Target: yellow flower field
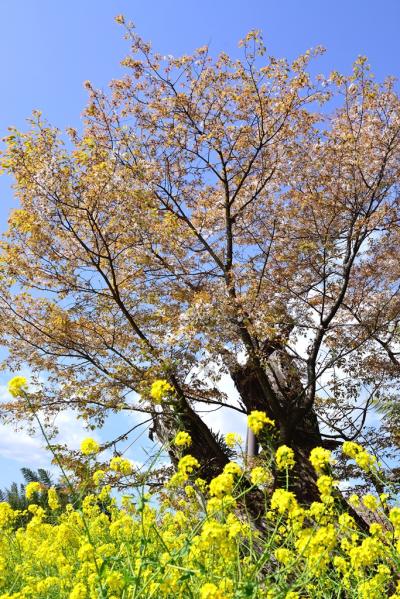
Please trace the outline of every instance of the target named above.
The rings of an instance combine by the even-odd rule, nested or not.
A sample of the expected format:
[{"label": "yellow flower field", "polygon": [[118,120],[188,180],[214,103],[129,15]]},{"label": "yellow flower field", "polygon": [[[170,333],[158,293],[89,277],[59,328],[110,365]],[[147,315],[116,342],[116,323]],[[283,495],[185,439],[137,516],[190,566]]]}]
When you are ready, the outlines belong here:
[{"label": "yellow flower field", "polygon": [[[94,471],[95,492],[85,495],[78,504],[61,508],[54,488],[48,492],[49,511],[31,502],[28,509],[32,519],[25,525],[17,529],[16,521],[21,514],[6,503],[0,503],[0,599],[57,598],[81,599],[164,598],[236,599],[247,598],[289,599],[339,597],[367,599],[400,598],[398,575],[400,568],[400,507],[387,505],[387,496],[367,495],[362,499],[371,523],[369,532],[362,532],[348,513],[339,511],[335,497],[336,482],[327,472],[333,461],[330,451],[315,448],[309,457],[319,476],[317,483],[321,496],[319,501],[306,508],[299,505],[290,488],[277,488],[271,493],[271,465],[246,466],[238,443],[237,462],[230,462],[223,471],[208,484],[198,476],[198,462],[189,454],[182,455],[175,475],[160,489],[150,494],[143,488],[134,495],[117,500],[111,497],[109,485],[104,483],[107,471]],[[266,517],[256,523],[247,510],[255,489],[264,499]],[[277,449],[276,466],[287,470],[289,479],[294,458],[292,450],[285,446]],[[109,464],[109,471],[122,477],[131,472],[129,460],[114,457]],[[92,439],[85,439],[81,449],[83,454],[93,454],[97,446]],[[355,461],[360,454],[369,455],[360,446],[343,448]],[[190,436],[182,430],[177,436],[176,443],[184,448],[190,445]],[[26,490],[30,498],[42,491],[36,486]]]}]

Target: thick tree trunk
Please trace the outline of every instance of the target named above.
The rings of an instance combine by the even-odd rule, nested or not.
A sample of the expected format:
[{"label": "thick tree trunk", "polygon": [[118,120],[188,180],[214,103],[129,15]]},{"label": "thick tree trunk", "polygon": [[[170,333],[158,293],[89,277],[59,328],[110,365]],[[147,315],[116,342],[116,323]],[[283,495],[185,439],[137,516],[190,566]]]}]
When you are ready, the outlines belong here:
[{"label": "thick tree trunk", "polygon": [[[270,439],[260,435],[260,439],[253,438],[247,439],[248,447],[255,454],[259,442],[263,451],[273,451],[280,445],[285,444],[291,447],[295,454],[295,466],[290,472],[289,487],[295,494],[301,505],[308,505],[321,499],[316,482],[317,476],[308,458],[311,451],[314,447],[325,445],[321,436],[317,418],[313,409],[308,410],[293,426],[292,419],[293,411],[297,408],[304,394],[302,384],[296,368],[284,350],[278,349],[270,372],[264,370],[264,376],[268,376],[279,400],[281,410],[276,432]],[[184,430],[191,435],[192,443],[187,452],[194,456],[200,463],[199,476],[209,481],[223,470],[229,459],[222,446],[212,432],[181,394],[178,399],[175,406],[163,406],[160,412],[153,413],[153,427],[151,434],[155,433],[157,437],[166,447],[172,462],[176,466],[182,452],[171,442],[178,431]],[[264,411],[273,419],[274,414],[265,395],[265,389],[254,365],[249,361],[243,365],[236,362],[229,364],[230,373],[248,413],[254,410]],[[261,500],[253,493],[254,497],[246,497],[246,503],[255,520],[259,521],[262,517]],[[338,501],[356,520],[362,528],[366,527],[365,522],[347,503],[341,494],[337,492]],[[281,480],[281,473],[276,473],[275,485],[281,487],[286,484],[286,480]],[[269,351],[269,359],[276,350]]]},{"label": "thick tree trunk", "polygon": [[[276,422],[277,428],[276,434],[272,441],[272,447],[268,448],[264,445],[263,450],[275,449],[282,444],[286,444],[293,449],[296,459],[296,464],[291,473],[290,486],[301,503],[308,504],[319,499],[318,489],[316,485],[316,474],[308,458],[310,452],[312,448],[323,444],[316,416],[313,409],[290,431],[285,428],[285,422]],[[273,419],[273,414],[265,399],[255,371],[251,364],[241,365],[237,364],[235,368],[231,370],[231,375],[240,394],[242,400],[248,411],[257,410],[266,412]],[[292,402],[287,397],[287,419],[288,423],[291,414]],[[260,440],[263,446],[263,435]],[[280,404],[284,407],[282,399]],[[267,441],[264,436],[264,444]]]},{"label": "thick tree trunk", "polygon": [[[285,427],[291,422],[293,411],[298,405],[299,398],[303,397],[303,389],[295,366],[284,352],[280,349],[279,353],[284,362],[279,371],[280,381],[276,374],[277,369],[275,361],[273,383],[280,398],[283,416],[281,422],[277,422],[277,434],[273,440],[263,441],[273,445],[264,449],[274,450],[280,445],[285,444],[291,447],[295,454],[295,467],[290,471],[289,487],[295,494],[299,502],[304,505],[309,505],[314,501],[320,501],[320,494],[316,484],[317,476],[315,471],[308,458],[312,449],[318,446],[326,447],[330,445],[322,439],[315,410],[311,409],[292,427]],[[272,419],[273,413],[266,399],[256,371],[250,362],[243,365],[237,363],[233,368],[230,364],[230,373],[239,392],[243,403],[249,413],[253,410],[260,410],[266,412]],[[367,530],[368,526],[361,516],[349,505],[341,493],[337,489],[336,498],[342,509],[347,511],[354,518],[361,529]],[[279,473],[276,473],[275,485],[281,487],[286,484]],[[286,379],[282,379],[282,374],[286,374]],[[259,442],[263,444],[262,434]]]},{"label": "thick tree trunk", "polygon": [[175,408],[167,407],[163,407],[161,412],[153,412],[153,426],[150,432],[151,438],[154,432],[160,442],[166,447],[173,465],[177,465],[179,457],[182,453],[173,443],[173,439],[178,431],[185,431],[189,433],[192,439],[192,444],[185,453],[189,453],[199,461],[200,465],[198,475],[208,481],[221,472],[229,460],[223,449],[210,429],[184,399],[181,399]]}]

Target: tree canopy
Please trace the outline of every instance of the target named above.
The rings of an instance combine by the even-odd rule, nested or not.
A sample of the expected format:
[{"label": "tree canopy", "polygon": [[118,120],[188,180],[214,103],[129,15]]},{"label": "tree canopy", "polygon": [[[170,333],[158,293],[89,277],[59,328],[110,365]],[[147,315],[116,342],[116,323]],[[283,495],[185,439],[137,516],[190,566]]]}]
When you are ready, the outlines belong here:
[{"label": "tree canopy", "polygon": [[[260,33],[253,31],[241,43],[241,58],[221,54],[214,59],[206,46],[179,58],[160,56],[119,16],[132,50],[122,62],[128,74],[111,82],[109,93],[96,89],[87,81],[89,100],[83,116],[83,130],[69,129],[65,136],[34,112],[28,132],[10,131],[1,166],[14,177],[20,208],[13,211],[2,246],[0,300],[2,341],[9,349],[8,365],[15,369],[27,364],[34,374],[48,373],[34,405],[49,417],[71,406],[91,422],[101,423],[108,413],[136,410],[152,417],[152,435],[168,443],[180,429],[192,435],[192,451],[209,477],[229,460],[227,449],[199,415],[200,406],[226,406],[247,414],[259,409],[275,422],[277,433],[271,443],[289,445],[296,452],[298,496],[308,502],[315,496],[307,453],[315,446],[331,447],[363,435],[368,411],[378,402],[383,413],[378,438],[389,446],[399,440],[396,422],[400,366],[399,337],[400,301],[399,228],[400,104],[392,78],[377,84],[364,57],[357,58],[350,75],[310,76],[308,64],[322,49],[310,50],[292,62],[267,56]],[[18,399],[0,405],[4,419],[29,418],[25,404]],[[241,398],[238,405],[217,387],[222,374],[230,374]],[[153,381],[163,381],[164,393],[152,393]],[[263,450],[272,441],[259,436]]]}]

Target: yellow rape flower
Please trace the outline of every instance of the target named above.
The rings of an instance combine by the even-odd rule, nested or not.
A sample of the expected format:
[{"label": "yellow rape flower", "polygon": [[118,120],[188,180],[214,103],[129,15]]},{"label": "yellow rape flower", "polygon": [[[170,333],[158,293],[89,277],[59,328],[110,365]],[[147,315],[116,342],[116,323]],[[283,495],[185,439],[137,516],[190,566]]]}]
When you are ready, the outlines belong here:
[{"label": "yellow rape flower", "polygon": [[298,508],[298,504],[293,492],[287,491],[283,489],[276,489],[273,494],[271,498],[271,509],[279,512],[277,513],[283,514],[287,511],[289,513]]},{"label": "yellow rape flower", "polygon": [[14,376],[8,383],[8,390],[11,395],[16,398],[19,397],[23,397],[26,392],[28,388],[27,379],[21,376]]},{"label": "yellow rape flower", "polygon": [[210,488],[210,494],[219,498],[223,497],[225,495],[231,495],[233,490],[234,483],[234,479],[232,475],[224,472],[211,480],[209,488]]},{"label": "yellow rape flower", "polygon": [[296,544],[296,548],[307,558],[307,563],[310,571],[315,573],[323,571],[328,565],[331,559],[331,552],[335,546],[337,541],[337,534],[334,525],[330,523],[315,530],[311,529],[303,529]]},{"label": "yellow rape flower", "polygon": [[189,447],[192,443],[192,439],[189,433],[188,433],[184,431],[181,431],[176,434],[174,441],[174,444],[179,447]]},{"label": "yellow rape flower", "polygon": [[177,471],[170,478],[167,485],[169,489],[170,488],[178,487],[183,484],[188,480],[188,476],[186,473]]},{"label": "yellow rape flower", "polygon": [[163,379],[158,379],[153,382],[150,391],[150,396],[155,404],[161,404],[162,400],[171,395],[174,391],[174,389],[167,380]]},{"label": "yellow rape flower", "polygon": [[281,547],[275,550],[274,554],[278,562],[282,563],[285,565],[289,564],[292,561],[293,557],[293,552],[286,548]]},{"label": "yellow rape flower", "polygon": [[200,599],[225,599],[226,596],[215,584],[211,583],[206,583],[201,587],[200,592]]},{"label": "yellow rape flower", "polygon": [[368,494],[364,496],[362,500],[364,505],[368,509],[372,511],[376,511],[378,507],[378,500],[373,495],[369,494]]},{"label": "yellow rape flower", "polygon": [[380,500],[382,504],[386,504],[387,500],[389,499],[389,495],[386,493],[381,493],[379,496]]},{"label": "yellow rape flower", "polygon": [[231,513],[226,517],[226,523],[229,531],[228,536],[232,539],[237,537],[238,535],[246,532],[246,525],[239,520],[235,514]]},{"label": "yellow rape flower", "polygon": [[36,481],[32,481],[27,484],[25,488],[25,494],[26,498],[30,500],[34,495],[35,494],[41,491],[42,487],[41,483],[40,483]]},{"label": "yellow rape flower", "polygon": [[291,469],[295,464],[294,453],[292,449],[286,445],[282,445],[277,449],[276,454],[276,460],[277,468],[281,470],[286,469]]},{"label": "yellow rape flower", "polygon": [[228,447],[231,448],[235,447],[237,445],[241,445],[243,441],[242,437],[239,434],[235,433],[227,433],[225,436],[225,441]]},{"label": "yellow rape flower", "polygon": [[338,518],[338,522],[340,526],[346,529],[356,529],[356,523],[353,517],[348,514],[349,513],[343,512],[345,513],[340,514]]},{"label": "yellow rape flower", "polygon": [[380,541],[375,537],[366,537],[359,546],[353,547],[349,550],[349,554],[352,567],[356,570],[359,571],[371,566],[380,559],[384,551],[384,547]]},{"label": "yellow rape flower", "polygon": [[102,470],[99,470],[95,471],[92,477],[93,481],[96,486],[98,486],[104,478],[105,476],[105,472]]},{"label": "yellow rape flower", "polygon": [[[12,510],[8,503],[0,503],[0,589],[0,599],[26,599],[36,597],[62,597],[76,599],[95,599],[102,593],[110,599],[137,594],[162,599],[191,596],[206,599],[228,599],[247,590],[244,585],[248,580],[250,594],[270,599],[299,598],[342,592],[365,599],[379,599],[390,595],[391,599],[400,599],[400,586],[396,587],[396,550],[400,549],[400,506],[391,509],[389,516],[394,532],[382,512],[383,525],[373,522],[368,531],[360,532],[350,513],[337,513],[334,505],[326,501],[336,482],[322,470],[328,462],[327,454],[315,452],[316,464],[319,476],[318,484],[324,498],[313,503],[305,510],[299,506],[294,493],[283,488],[274,491],[266,518],[266,537],[250,526],[238,504],[250,485],[241,486],[237,501],[233,496],[236,481],[243,473],[240,463],[229,462],[210,484],[203,480],[184,482],[200,464],[194,456],[185,456],[179,461],[176,474],[184,483],[179,494],[162,489],[151,507],[148,494],[138,502],[135,495],[122,498],[121,507],[110,498],[110,485],[104,486],[111,472],[98,470],[91,477],[105,490],[101,493],[86,494],[78,506],[69,505],[48,517],[46,509],[31,504],[26,511]],[[251,550],[252,544],[264,554],[268,571],[277,570],[274,581],[258,578],[259,553]],[[267,467],[258,466],[244,473],[253,483],[263,484],[271,478]],[[36,486],[48,500],[57,502],[56,490]],[[116,458],[112,464],[116,473],[124,469],[124,458]],[[379,498],[372,496],[366,504],[380,506]],[[101,503],[107,500],[107,510]],[[287,452],[282,459],[288,461]]]},{"label": "yellow rape flower", "polygon": [[395,529],[399,530],[400,528],[400,507],[394,507],[390,510],[389,517],[390,521]]},{"label": "yellow rape flower", "polygon": [[355,494],[351,494],[349,498],[349,502],[352,506],[357,507],[360,505],[360,500],[359,496]]},{"label": "yellow rape flower", "polygon": [[242,467],[241,469],[240,465],[235,462],[229,462],[229,463],[225,465],[223,472],[227,474],[230,474],[236,476],[241,476],[242,472]]},{"label": "yellow rape flower", "polygon": [[87,592],[87,588],[83,583],[79,582],[74,586],[74,587],[70,594],[69,595],[69,599],[86,599],[88,596]]},{"label": "yellow rape flower", "polygon": [[255,435],[258,435],[264,427],[265,425],[274,426],[275,422],[266,416],[265,412],[254,410],[249,414],[247,419],[248,425]]},{"label": "yellow rape flower", "polygon": [[48,499],[48,504],[51,510],[57,510],[60,506],[60,504],[56,489],[54,487],[50,487],[48,491],[48,496],[47,501]]},{"label": "yellow rape flower", "polygon": [[272,482],[272,476],[269,471],[262,467],[258,466],[259,467],[255,467],[251,470],[250,477],[252,484],[257,485],[264,485],[268,484]]},{"label": "yellow rape flower", "polygon": [[200,465],[197,459],[190,455],[185,455],[179,460],[177,468],[177,473],[173,474],[168,483],[168,487],[176,487],[185,483],[188,479],[190,474],[193,472],[194,468],[198,468]]},{"label": "yellow rape flower", "polygon": [[196,468],[200,467],[200,465],[197,459],[190,455],[185,455],[179,460],[178,465],[178,472],[189,474],[193,472],[194,468]]},{"label": "yellow rape flower", "polygon": [[0,528],[8,527],[14,520],[18,514],[18,512],[14,511],[9,504],[10,503],[5,502],[1,502],[0,505]]},{"label": "yellow rape flower", "polygon": [[321,447],[316,447],[312,449],[310,454],[309,459],[312,465],[318,474],[322,472],[329,465],[333,464],[332,455],[330,451]]},{"label": "yellow rape flower", "polygon": [[125,584],[123,575],[119,572],[113,572],[109,573],[106,579],[106,583],[108,588],[113,592],[118,592],[122,590]]},{"label": "yellow rape flower", "polygon": [[371,536],[381,537],[383,534],[383,528],[381,524],[375,522],[370,524],[369,529]]},{"label": "yellow rape flower", "polygon": [[186,485],[184,489],[186,495],[190,498],[194,497],[196,493],[194,487],[190,485]]},{"label": "yellow rape flower", "polygon": [[219,512],[225,513],[225,512],[235,508],[237,504],[236,500],[230,495],[226,495],[221,498],[211,497],[207,502],[206,508],[207,514],[211,514],[214,515]]},{"label": "yellow rape flower", "polygon": [[80,449],[82,454],[87,455],[91,455],[95,454],[99,452],[100,448],[99,444],[93,439],[91,438],[86,438],[81,442]]},{"label": "yellow rape flower", "polygon": [[368,472],[376,468],[377,461],[375,457],[364,450],[361,451],[356,454],[355,459],[358,466],[365,471]]},{"label": "yellow rape flower", "polygon": [[121,456],[116,456],[111,459],[110,464],[110,469],[114,471],[124,475],[128,475],[132,473],[132,466],[131,461]]},{"label": "yellow rape flower", "polygon": [[100,500],[105,502],[109,500],[110,498],[111,486],[109,485],[105,485],[101,490],[98,496]]},{"label": "yellow rape flower", "polygon": [[200,491],[204,493],[206,491],[207,487],[207,483],[204,479],[200,478],[196,478],[194,482],[195,482],[195,484]]},{"label": "yellow rape flower", "polygon": [[349,568],[349,564],[343,556],[335,556],[333,560],[334,567],[343,575],[344,575],[348,572]]},{"label": "yellow rape flower", "polygon": [[313,501],[311,504],[308,511],[309,515],[313,517],[315,520],[319,522],[326,514],[327,507],[325,503]]},{"label": "yellow rape flower", "polygon": [[333,479],[333,478],[327,475],[323,475],[318,478],[317,482],[317,486],[322,497],[331,495],[333,488],[337,483]]},{"label": "yellow rape flower", "polygon": [[349,457],[353,458],[354,460],[358,454],[359,453],[363,451],[363,447],[358,444],[354,442],[350,441],[347,441],[343,443],[342,448],[342,452]]}]

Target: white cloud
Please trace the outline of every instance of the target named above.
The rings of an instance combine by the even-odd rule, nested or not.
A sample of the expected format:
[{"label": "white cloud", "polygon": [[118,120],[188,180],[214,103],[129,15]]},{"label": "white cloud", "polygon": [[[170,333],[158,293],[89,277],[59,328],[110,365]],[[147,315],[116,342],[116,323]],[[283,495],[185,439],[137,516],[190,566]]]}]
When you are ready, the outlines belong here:
[{"label": "white cloud", "polygon": [[49,460],[47,453],[43,448],[43,444],[41,440],[35,437],[30,436],[26,431],[15,431],[11,425],[0,424],[0,458],[17,461],[19,464],[31,467],[40,467],[48,464]]},{"label": "white cloud", "polygon": [[[0,458],[4,458],[9,460],[13,460],[19,464],[34,468],[46,466],[48,468],[52,457],[50,452],[46,447],[46,440],[38,433],[32,435],[25,429],[17,430],[10,424],[0,424]],[[54,422],[59,432],[55,438],[50,442],[59,443],[64,443],[71,449],[78,449],[83,438],[87,437],[88,433],[73,411],[69,410],[58,415]],[[90,436],[100,440],[97,434],[90,433]]]},{"label": "white cloud", "polygon": [[[42,467],[50,468],[52,456],[46,442],[39,429],[35,434],[28,432],[28,427],[18,422],[18,430],[11,424],[2,423],[0,427],[0,458],[16,461],[18,465],[35,468]],[[78,449],[83,438],[90,436],[99,441],[99,435],[95,432],[88,433],[84,426],[83,421],[79,420],[75,411],[66,409],[54,418],[53,423],[58,431],[56,437],[51,439],[52,443],[66,444],[71,449]],[[9,401],[10,397],[7,384],[0,384],[0,401]],[[17,374],[23,376],[29,381],[31,377],[30,371],[22,371]],[[38,417],[44,423],[44,419],[39,412]]]}]

